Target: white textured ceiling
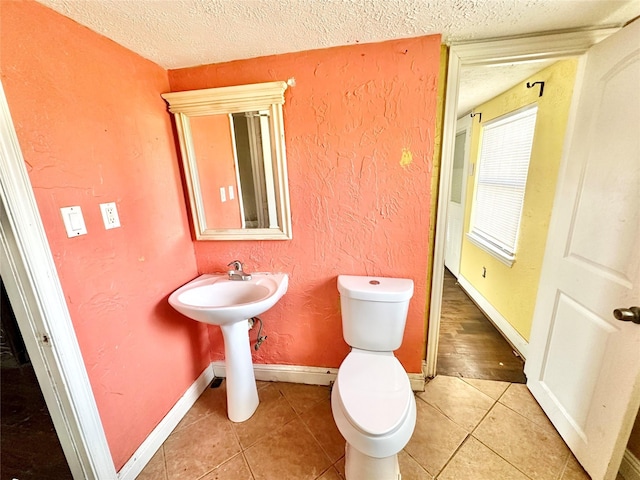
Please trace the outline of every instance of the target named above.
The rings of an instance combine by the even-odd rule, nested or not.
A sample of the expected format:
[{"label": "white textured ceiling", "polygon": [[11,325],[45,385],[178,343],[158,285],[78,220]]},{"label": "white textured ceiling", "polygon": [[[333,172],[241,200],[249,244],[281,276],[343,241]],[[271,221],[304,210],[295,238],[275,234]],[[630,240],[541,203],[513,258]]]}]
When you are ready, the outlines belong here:
[{"label": "white textured ceiling", "polygon": [[170,69],[297,51],[442,33],[444,42],[482,39],[547,31],[607,25],[620,25],[640,14],[640,0],[37,0],[43,4],[103,35],[165,68]]},{"label": "white textured ceiling", "polygon": [[521,82],[554,63],[554,60],[541,60],[532,62],[482,66],[461,67],[457,115],[459,119],[464,114],[468,113],[475,107],[495,97],[499,94]]},{"label": "white textured ceiling", "polygon": [[[360,43],[367,43],[441,33],[443,43],[466,41],[553,31],[604,26],[620,26],[640,14],[640,0],[36,0],[45,5],[167,69],[173,69],[269,55]],[[462,71],[458,113],[463,114],[545,67],[546,64],[521,64],[491,68],[483,66]]]}]

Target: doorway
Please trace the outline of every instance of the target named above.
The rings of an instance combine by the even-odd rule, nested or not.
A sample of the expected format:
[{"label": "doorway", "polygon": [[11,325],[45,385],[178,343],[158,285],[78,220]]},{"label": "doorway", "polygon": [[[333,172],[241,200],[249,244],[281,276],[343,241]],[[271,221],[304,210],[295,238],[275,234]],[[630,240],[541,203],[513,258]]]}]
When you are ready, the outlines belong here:
[{"label": "doorway", "polygon": [[[526,331],[530,328],[536,291],[536,279],[542,265],[546,221],[549,217],[554,196],[556,175],[562,154],[562,144],[574,81],[577,61],[568,60],[545,60],[523,63],[516,62],[498,66],[474,66],[461,69],[454,152],[446,224],[445,264],[437,374],[522,383],[526,382],[523,360],[516,345],[525,344]],[[517,261],[513,262],[496,252],[495,248],[508,247],[518,229]],[[534,80],[547,83],[546,96],[539,95],[538,88],[527,88]],[[475,209],[478,199],[483,208],[481,216]],[[484,130],[491,132],[493,141],[486,141]],[[480,195],[480,185],[489,195]],[[482,222],[474,228],[474,218]]]},{"label": "doorway", "polygon": [[[606,41],[590,50],[589,61],[587,62],[580,62],[583,72],[587,71],[590,75],[584,74],[584,79],[580,76],[580,80],[584,80],[585,85],[589,85],[592,89],[585,93],[588,89],[584,86],[580,85],[580,90],[576,90],[580,93],[580,103],[574,101],[572,109],[572,121],[576,121],[575,118],[585,119],[598,118],[598,116],[591,117],[583,113],[582,115],[576,115],[576,109],[581,108],[589,113],[594,110],[588,102],[598,95],[593,95],[592,88],[593,84],[602,85],[601,76],[603,75],[596,69],[603,64],[612,70],[616,67],[623,65],[624,69],[628,67],[628,64],[623,64],[620,60],[620,56],[625,55],[630,56],[627,49],[621,47],[630,45],[634,42],[629,42],[629,35],[632,35],[631,30],[623,30],[622,34],[613,35],[612,39]],[[630,419],[631,414],[637,414],[637,390],[635,390],[636,395],[629,402],[629,396],[625,397],[619,401],[624,402],[623,408],[608,407],[614,403],[607,400],[600,399],[596,402],[590,403],[596,408],[606,408],[608,412],[614,412],[620,416],[619,411],[623,413],[625,417],[622,421],[621,428],[614,427],[611,431],[617,438],[615,445],[607,445],[612,448],[611,461],[609,455],[600,457],[591,453],[591,457],[595,458],[598,457],[604,464],[608,468],[606,478],[612,478],[615,473],[614,468],[617,468],[625,446],[620,442],[625,438],[628,433],[627,428],[631,429],[629,419],[632,423],[632,419]],[[539,322],[535,324],[537,329],[536,334],[532,336],[531,357],[531,361],[529,365],[537,365],[537,363],[540,359],[540,352],[545,345],[549,345],[550,341],[548,339],[546,344],[539,339],[544,335],[550,335],[549,332],[556,333],[558,329],[551,329],[547,326],[544,326]],[[579,183],[575,181],[576,176],[570,177],[567,171],[575,173],[576,170],[583,165],[580,163],[585,156],[577,156],[578,160],[575,160],[576,156],[573,157],[568,160],[565,160],[563,167],[562,179],[563,181],[558,188],[573,188]],[[554,220],[553,225],[555,229],[553,232],[555,236],[550,234],[550,238],[554,239],[555,243],[551,244],[553,248],[549,247],[549,250],[555,254],[561,256],[565,254],[563,248],[567,238],[557,234],[557,225],[567,225],[570,223],[559,219],[559,214],[556,214],[556,209],[554,209]],[[434,292],[432,289],[432,300],[436,300],[431,305],[431,321],[429,327],[431,333],[433,332],[432,328],[435,328],[435,332],[438,332],[439,322],[439,317],[433,317],[434,307],[440,314],[439,310],[442,305],[439,301],[441,301],[441,292]],[[436,236],[436,244],[435,253],[436,259],[434,264],[436,267],[433,271],[434,278],[439,275],[440,258],[443,239],[441,230]],[[548,384],[550,373],[557,372],[557,368],[553,370],[546,369],[547,376],[543,378],[538,372],[529,369],[528,373],[537,381],[544,384],[545,380]],[[544,278],[547,280],[539,285],[541,285],[541,289],[549,283],[549,277],[548,273],[550,268],[549,265],[557,264],[555,257],[549,256],[545,256],[545,271],[547,274]],[[568,433],[566,438],[564,434],[563,436],[575,454],[576,450],[574,448],[580,449],[575,445],[578,443],[577,436],[572,436]],[[611,396],[608,398],[612,398],[620,399],[621,395],[618,393],[628,387],[628,384],[624,384],[624,388],[609,388],[607,393]],[[444,139],[445,151],[447,148],[451,149],[451,142],[446,140],[451,139],[451,132],[447,133],[447,122],[445,121],[445,132]],[[443,154],[443,162],[441,179],[444,178],[448,180],[447,168],[445,168],[446,162],[448,161],[447,154]],[[611,425],[612,422],[601,422],[597,423],[594,419],[593,424],[597,426],[598,431],[603,431],[603,426]],[[614,349],[615,352],[622,351],[629,353],[637,353],[637,351],[629,348],[629,344],[624,348]],[[545,408],[545,412],[552,417],[553,417],[554,412],[559,411],[565,412],[565,410],[559,409]],[[626,132],[628,138],[629,131],[626,124],[625,125],[621,125],[614,131],[619,132]],[[437,348],[437,340],[430,336],[428,348],[433,348],[434,344]],[[594,371],[593,369],[583,370],[583,372],[589,372],[589,375],[583,375],[581,377],[590,378],[598,373],[590,373]],[[439,215],[444,212],[446,215],[446,208],[440,201],[438,208]],[[431,362],[431,358],[428,358],[428,369],[433,368],[433,373],[435,373],[435,362]],[[632,96],[631,92],[627,84],[626,89],[620,89],[621,92],[626,92],[627,97]],[[607,317],[606,308],[599,312],[600,318],[604,318]],[[631,303],[625,299],[621,302],[619,298],[616,297],[612,303]],[[454,57],[454,63],[456,63],[456,68],[459,68],[460,64],[460,57]],[[446,191],[448,187],[447,183],[440,182],[441,189]],[[569,206],[573,205],[574,198],[573,197],[564,204]],[[472,64],[474,61],[478,61],[478,57],[474,58],[472,56],[467,57]],[[571,144],[573,148],[576,144],[581,146],[587,142],[574,142]],[[503,58],[504,51],[500,52],[494,52],[496,56]],[[551,301],[549,303],[553,305],[553,301],[554,297],[547,295],[546,299]],[[536,386],[530,381],[527,386],[534,392],[533,386]],[[607,191],[606,189],[601,188],[589,191],[593,194],[594,191]],[[607,119],[611,117],[603,114],[599,119],[602,123],[602,118]],[[491,58],[485,57],[485,61],[495,61],[495,58]],[[603,158],[602,155],[598,155],[594,154],[593,157],[599,159]],[[546,318],[551,318],[546,311],[545,313],[541,314]],[[559,422],[553,421],[554,425],[560,429]],[[437,283],[433,283],[433,287],[436,291],[438,288]],[[573,136],[578,136],[572,128],[569,132],[573,132]],[[566,194],[558,197],[560,199],[566,199]],[[428,357],[430,357],[434,355],[433,349],[429,354]],[[596,471],[595,466],[587,469],[590,470]],[[602,478],[598,472],[595,477]],[[634,52],[637,60],[637,48]],[[624,98],[624,94],[620,93],[620,98]],[[637,29],[632,32],[637,36]],[[576,50],[574,50],[577,56],[580,53]],[[625,338],[630,337],[622,335],[620,338]],[[539,318],[540,314],[536,313],[536,318]],[[633,156],[629,157],[625,157],[625,159],[634,158]],[[622,100],[618,103],[624,104],[624,100]],[[584,137],[584,127],[581,132]],[[627,363],[625,362],[619,363],[619,361],[616,365]],[[632,118],[628,114],[625,118]],[[600,179],[604,176],[600,175],[597,179]],[[578,397],[583,400],[584,395]],[[558,52],[554,47],[554,53]],[[570,140],[576,140],[569,136]],[[548,290],[542,293],[548,294]],[[619,39],[626,39],[626,43],[622,40]],[[438,229],[441,229],[440,225],[438,225]],[[549,263],[549,258],[551,258],[551,263]],[[444,217],[440,216],[438,217],[441,219]],[[452,76],[456,77],[457,73]],[[597,294],[596,298],[600,298]],[[535,311],[539,311],[537,307]],[[450,97],[447,100],[449,103]],[[445,114],[445,119],[448,117]],[[589,416],[590,420],[593,417]],[[475,52],[478,54],[479,50]],[[455,105],[455,98],[453,102]],[[630,238],[627,236],[623,238]],[[612,62],[613,62],[613,66],[611,67]],[[585,276],[583,275],[580,280]],[[463,52],[463,58],[465,55]],[[479,54],[483,56],[485,54]],[[610,73],[610,70],[606,72]],[[631,122],[627,124],[633,124]],[[601,129],[605,131],[607,129]],[[605,320],[603,323],[607,323]],[[578,453],[576,453],[579,459]],[[613,330],[618,331],[614,328]],[[514,53],[513,51],[509,53]],[[451,79],[451,74],[449,78]],[[609,168],[608,166],[604,168]],[[560,245],[558,249],[558,244]],[[436,294],[440,297],[434,295]],[[637,387],[637,382],[635,384]]]},{"label": "doorway", "polygon": [[0,277],[0,314],[2,322],[1,349],[0,354],[1,384],[0,391],[2,412],[0,416],[2,433],[1,452],[3,477],[24,479],[49,478],[64,480],[73,478],[65,457],[30,360],[3,282]]},{"label": "doorway", "polygon": [[[594,44],[611,34],[615,28],[595,31],[554,34],[514,39],[505,39],[475,43],[464,43],[451,46],[448,65],[443,128],[442,151],[439,186],[432,280],[427,341],[425,373],[429,377],[435,376],[436,371],[442,308],[442,300],[445,270],[444,265],[446,238],[446,222],[451,183],[457,119],[462,115],[458,108],[459,100],[461,73],[463,67],[514,64],[566,58],[582,55]],[[526,345],[515,345],[520,352],[526,359]]]}]

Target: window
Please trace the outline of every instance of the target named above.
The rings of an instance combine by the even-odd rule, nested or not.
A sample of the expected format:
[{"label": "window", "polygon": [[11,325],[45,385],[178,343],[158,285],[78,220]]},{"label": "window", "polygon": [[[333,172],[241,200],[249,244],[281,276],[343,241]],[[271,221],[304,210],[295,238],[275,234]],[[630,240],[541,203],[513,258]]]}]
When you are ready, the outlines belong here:
[{"label": "window", "polygon": [[537,106],[522,109],[489,122],[483,127],[480,151],[478,161],[476,188],[473,202],[471,227],[468,237],[473,243],[488,251],[510,267],[515,259],[518,236],[535,127],[537,111]]}]

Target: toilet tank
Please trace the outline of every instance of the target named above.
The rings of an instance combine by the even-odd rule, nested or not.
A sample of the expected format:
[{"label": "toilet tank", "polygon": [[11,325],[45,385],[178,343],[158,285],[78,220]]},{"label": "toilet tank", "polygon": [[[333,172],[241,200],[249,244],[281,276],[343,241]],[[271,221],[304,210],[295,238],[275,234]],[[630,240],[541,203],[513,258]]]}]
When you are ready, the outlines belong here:
[{"label": "toilet tank", "polygon": [[365,350],[386,352],[393,351],[399,348],[402,342],[410,299],[413,294],[413,281],[409,279],[361,276],[339,275],[338,280],[338,289],[340,293],[343,331],[343,336],[345,340],[351,347]]}]

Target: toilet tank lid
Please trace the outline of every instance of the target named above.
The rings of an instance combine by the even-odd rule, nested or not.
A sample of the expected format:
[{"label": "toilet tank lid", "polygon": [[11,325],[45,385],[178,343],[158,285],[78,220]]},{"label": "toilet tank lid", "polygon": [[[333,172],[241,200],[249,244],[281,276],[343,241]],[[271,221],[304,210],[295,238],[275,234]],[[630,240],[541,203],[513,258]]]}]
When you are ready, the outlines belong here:
[{"label": "toilet tank lid", "polygon": [[414,288],[413,280],[409,279],[384,277],[362,276],[339,275],[337,284],[340,294],[354,299],[370,301],[389,302],[399,302],[408,300],[412,297]]}]

